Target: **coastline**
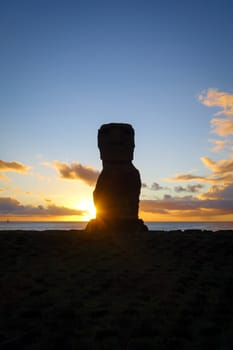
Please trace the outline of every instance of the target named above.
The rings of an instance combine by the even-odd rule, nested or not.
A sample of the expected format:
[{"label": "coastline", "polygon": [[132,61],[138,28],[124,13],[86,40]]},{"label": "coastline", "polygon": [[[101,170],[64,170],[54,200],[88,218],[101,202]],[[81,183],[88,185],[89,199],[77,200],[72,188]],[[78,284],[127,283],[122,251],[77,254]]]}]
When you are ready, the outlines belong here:
[{"label": "coastline", "polygon": [[[25,221],[19,221],[21,222],[7,220],[9,221],[0,221],[0,232],[6,230],[10,230],[12,231],[20,229],[21,230],[32,231],[36,230],[40,231],[53,230],[82,230],[87,226],[88,222],[80,221],[71,221],[67,222],[57,221],[56,222],[50,221],[35,222]],[[189,229],[194,230],[207,230],[211,231],[228,230],[233,230],[233,222],[216,222],[212,221],[206,222],[161,222],[155,221],[157,222],[144,222],[147,226],[150,231],[169,231],[180,230],[184,231]]]},{"label": "coastline", "polygon": [[164,232],[166,231],[151,231],[144,233],[126,233],[105,234],[87,233],[81,230],[59,231],[16,231],[0,231],[0,280],[1,286],[0,349],[7,349],[20,347],[24,349],[54,348],[103,349],[167,349],[171,348],[188,349],[205,349],[209,347],[213,349],[232,349],[233,344],[232,330],[233,326],[233,257],[233,231],[219,231],[215,232],[195,230]]}]

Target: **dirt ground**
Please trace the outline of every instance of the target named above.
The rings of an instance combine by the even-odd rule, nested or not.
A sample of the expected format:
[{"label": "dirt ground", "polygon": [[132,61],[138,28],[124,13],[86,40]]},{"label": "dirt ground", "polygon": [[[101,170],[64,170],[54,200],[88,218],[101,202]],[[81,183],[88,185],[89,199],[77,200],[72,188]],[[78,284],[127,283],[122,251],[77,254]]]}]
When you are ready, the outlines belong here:
[{"label": "dirt ground", "polygon": [[46,231],[42,232],[14,231],[0,231],[0,349],[91,349],[131,350],[164,349],[204,349],[233,350],[233,231],[208,232],[204,231],[189,231],[129,233],[89,233],[82,231]]}]

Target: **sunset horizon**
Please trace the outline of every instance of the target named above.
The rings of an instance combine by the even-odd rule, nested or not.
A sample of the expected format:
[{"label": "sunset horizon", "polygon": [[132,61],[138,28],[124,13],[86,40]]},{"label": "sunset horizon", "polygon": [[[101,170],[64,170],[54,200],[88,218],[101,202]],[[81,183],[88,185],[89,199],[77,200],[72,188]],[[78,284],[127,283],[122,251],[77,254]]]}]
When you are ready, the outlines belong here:
[{"label": "sunset horizon", "polygon": [[233,222],[233,87],[231,75],[233,68],[233,50],[229,45],[232,39],[233,25],[230,15],[233,7],[231,2],[225,0],[220,3],[211,1],[190,3],[168,1],[169,5],[150,1],[98,3],[51,1],[47,3],[35,1],[0,3],[0,22],[2,49],[0,70],[1,74],[0,133],[0,221],[88,221],[95,218],[93,192],[102,167],[97,141],[98,129],[105,123],[130,123],[135,131],[134,166],[139,170],[142,184],[139,207],[139,218],[147,222]]}]

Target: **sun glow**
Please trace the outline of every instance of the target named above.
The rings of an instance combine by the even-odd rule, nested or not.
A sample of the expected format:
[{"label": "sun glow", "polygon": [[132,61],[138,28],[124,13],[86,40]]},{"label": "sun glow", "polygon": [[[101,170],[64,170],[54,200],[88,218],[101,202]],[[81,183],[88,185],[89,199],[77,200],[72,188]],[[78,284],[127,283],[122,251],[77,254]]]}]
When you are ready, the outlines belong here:
[{"label": "sun glow", "polygon": [[84,212],[82,216],[82,220],[84,221],[88,221],[96,217],[96,209],[92,200],[88,199],[82,199],[77,205],[77,209],[82,210]]}]

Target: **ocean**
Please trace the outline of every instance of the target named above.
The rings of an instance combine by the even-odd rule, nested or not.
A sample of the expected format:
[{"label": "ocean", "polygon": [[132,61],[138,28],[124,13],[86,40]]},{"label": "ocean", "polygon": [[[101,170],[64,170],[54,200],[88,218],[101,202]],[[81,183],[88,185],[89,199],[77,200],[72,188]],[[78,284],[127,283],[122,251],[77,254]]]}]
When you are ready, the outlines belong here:
[{"label": "ocean", "polygon": [[[225,230],[233,230],[233,222],[144,222],[150,230],[160,231],[187,230],[208,230],[212,231]],[[51,230],[82,230],[87,226],[87,222],[13,222],[0,221],[0,230],[34,230],[38,231]]]}]

